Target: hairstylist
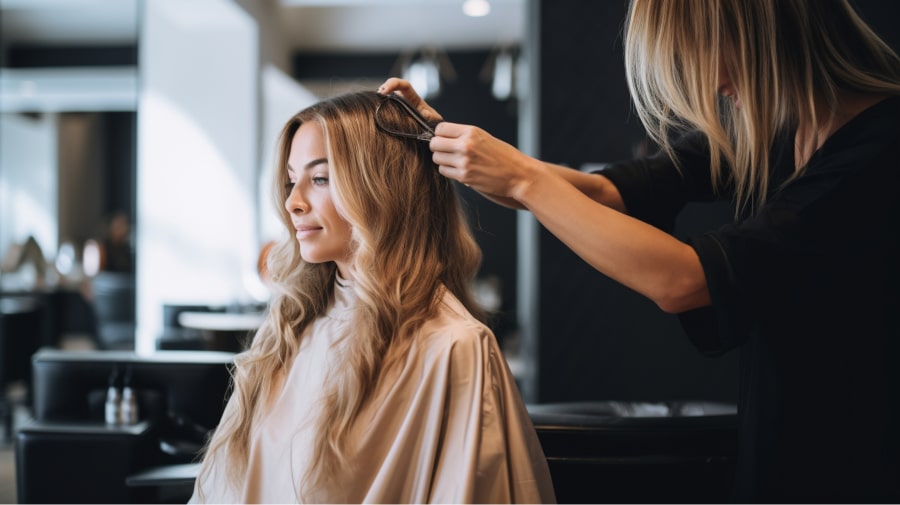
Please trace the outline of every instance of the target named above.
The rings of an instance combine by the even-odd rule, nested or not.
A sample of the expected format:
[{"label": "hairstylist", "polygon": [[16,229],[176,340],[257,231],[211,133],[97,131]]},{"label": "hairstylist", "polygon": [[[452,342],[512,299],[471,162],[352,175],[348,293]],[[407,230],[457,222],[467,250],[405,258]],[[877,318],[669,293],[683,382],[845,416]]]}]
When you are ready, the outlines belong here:
[{"label": "hairstylist", "polygon": [[[739,458],[734,500],[752,502],[900,502],[900,196],[900,59],[856,14],[847,0],[632,0],[625,27],[625,57],[628,85],[637,111],[649,134],[662,149],[657,156],[620,163],[597,174],[588,174],[535,160],[474,126],[441,122],[429,146],[442,174],[467,185],[500,204],[529,210],[543,225],[597,270],[654,301],[663,311],[679,314],[684,330],[701,352],[712,354],[741,349]],[[733,223],[682,242],[670,234],[674,218],[686,202],[731,199],[739,211]],[[405,81],[390,78],[379,91],[400,93],[433,119],[440,118]]]}]

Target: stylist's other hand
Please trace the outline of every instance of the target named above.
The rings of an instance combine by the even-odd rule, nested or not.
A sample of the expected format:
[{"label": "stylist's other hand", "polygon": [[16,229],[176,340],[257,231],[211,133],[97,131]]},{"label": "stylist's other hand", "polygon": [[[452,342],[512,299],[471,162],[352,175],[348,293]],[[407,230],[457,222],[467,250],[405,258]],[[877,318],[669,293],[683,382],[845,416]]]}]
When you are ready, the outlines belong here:
[{"label": "stylist's other hand", "polygon": [[430,142],[430,148],[433,153],[433,160],[439,167],[441,174],[457,181],[487,196],[511,198],[520,201],[523,193],[534,178],[540,174],[540,162],[522,153],[513,146],[494,137],[478,127],[454,123],[442,122],[436,126],[435,135]]},{"label": "stylist's other hand", "polygon": [[414,89],[409,81],[398,78],[389,78],[378,88],[377,92],[384,95],[395,92],[402,97],[418,110],[419,113],[427,120],[435,122],[443,121],[443,117],[433,108],[422,99]]}]

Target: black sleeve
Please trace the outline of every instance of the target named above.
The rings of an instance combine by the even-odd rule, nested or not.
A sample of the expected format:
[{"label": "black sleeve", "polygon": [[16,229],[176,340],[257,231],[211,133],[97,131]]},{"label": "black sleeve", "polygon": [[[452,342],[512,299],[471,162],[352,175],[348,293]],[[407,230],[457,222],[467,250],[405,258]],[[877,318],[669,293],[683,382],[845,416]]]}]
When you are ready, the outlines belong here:
[{"label": "black sleeve", "polygon": [[[677,163],[662,153],[646,158],[608,164],[599,172],[611,180],[621,194],[629,215],[670,233],[674,230],[675,219],[687,203],[717,200],[710,176],[707,138],[699,132],[692,132],[679,139],[674,146]],[[712,355],[724,352],[737,343],[723,341],[723,335],[745,335],[747,322],[727,311],[716,310],[712,307],[706,307],[679,314],[681,324],[689,338],[701,352]],[[714,281],[709,283],[712,299],[731,307],[739,303],[736,299],[740,292],[728,257],[727,246],[713,236],[708,235],[689,241],[697,252],[707,278]]]},{"label": "black sleeve", "polygon": [[620,192],[629,215],[668,232],[672,232],[676,217],[686,203],[693,201],[710,201],[716,198],[710,179],[708,145],[705,136],[697,132],[692,132],[679,139],[674,145],[677,164],[662,152],[650,157],[607,164],[598,172],[610,179]]},{"label": "black sleeve", "polygon": [[752,315],[754,311],[752,301],[743,290],[731,260],[730,242],[721,240],[716,233],[709,233],[690,239],[689,243],[697,253],[707,281],[707,285],[713,305],[677,314],[681,325],[688,337],[699,351],[710,356],[719,355],[742,344],[753,330]]}]

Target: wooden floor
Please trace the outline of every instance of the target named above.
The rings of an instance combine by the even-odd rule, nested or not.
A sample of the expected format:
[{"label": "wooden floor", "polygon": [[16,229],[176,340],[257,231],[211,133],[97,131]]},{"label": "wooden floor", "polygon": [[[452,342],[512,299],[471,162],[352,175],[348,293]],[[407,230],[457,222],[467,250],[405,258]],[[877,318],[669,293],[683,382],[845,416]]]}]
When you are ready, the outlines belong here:
[{"label": "wooden floor", "polygon": [[[14,455],[13,444],[12,440],[6,440],[4,435],[0,434],[0,469],[0,503],[5,504],[17,503],[16,496]],[[17,408],[13,426],[27,419],[28,413],[23,405]],[[5,427],[0,424],[0,433]]]},{"label": "wooden floor", "polygon": [[5,504],[16,503],[15,474],[15,469],[12,445],[4,442],[0,449],[0,503]]}]

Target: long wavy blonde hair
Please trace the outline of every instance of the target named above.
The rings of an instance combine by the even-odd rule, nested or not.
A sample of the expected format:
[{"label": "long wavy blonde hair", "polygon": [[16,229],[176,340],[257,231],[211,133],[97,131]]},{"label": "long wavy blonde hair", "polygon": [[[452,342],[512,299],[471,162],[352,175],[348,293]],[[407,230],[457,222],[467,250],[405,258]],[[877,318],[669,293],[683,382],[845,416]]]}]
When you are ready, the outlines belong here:
[{"label": "long wavy blonde hair", "polygon": [[[310,472],[301,479],[298,493],[312,499],[326,487],[333,491],[350,465],[343,441],[383,370],[402,359],[421,325],[435,313],[444,288],[453,293],[477,319],[485,318],[471,296],[470,286],[481,260],[481,253],[470,231],[452,182],[440,175],[425,142],[392,136],[377,129],[374,121],[375,109],[385,98],[373,92],[358,92],[327,99],[300,112],[287,122],[280,137],[275,184],[275,203],[287,233],[272,249],[267,263],[275,290],[266,321],[255,336],[249,349],[235,357],[232,400],[205,452],[204,470],[208,471],[212,459],[224,456],[230,482],[242,482],[246,471],[251,431],[291,366],[307,327],[326,311],[332,299],[336,268],[333,262],[314,264],[302,260],[292,224],[284,203],[292,189],[287,177],[287,162],[293,137],[303,123],[318,122],[324,133],[329,164],[330,184],[337,207],[353,229],[352,252],[353,287],[359,299],[344,359],[345,365],[330,369]],[[378,114],[397,130],[415,131],[416,123],[392,101],[386,101]]]},{"label": "long wavy blonde hair", "polygon": [[[625,55],[628,86],[638,114],[652,139],[672,156],[672,138],[689,129],[700,129],[708,138],[713,186],[721,190],[725,184],[734,189],[739,209],[748,207],[758,209],[765,200],[770,182],[769,154],[776,136],[802,123],[814,132],[831,117],[822,117],[815,104],[820,100],[835,111],[840,91],[885,94],[900,94],[900,59],[858,16],[847,0],[631,0],[625,30]],[[744,106],[738,114],[732,101],[717,97],[719,65],[723,63]],[[801,175],[806,166],[800,166],[789,180]]]}]

